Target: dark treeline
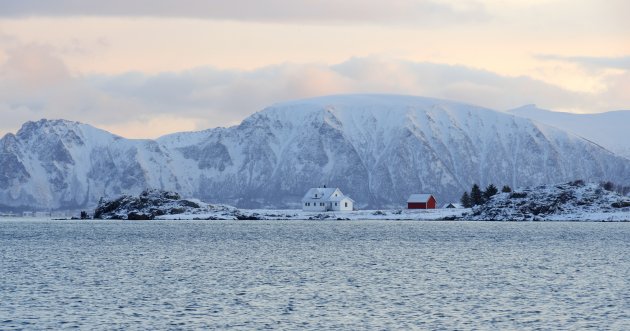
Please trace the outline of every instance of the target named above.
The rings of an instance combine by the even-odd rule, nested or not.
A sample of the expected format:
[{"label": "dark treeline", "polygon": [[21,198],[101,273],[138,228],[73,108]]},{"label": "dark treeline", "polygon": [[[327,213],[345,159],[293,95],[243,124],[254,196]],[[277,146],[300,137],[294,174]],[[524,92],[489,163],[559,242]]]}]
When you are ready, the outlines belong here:
[{"label": "dark treeline", "polygon": [[[482,191],[478,184],[474,184],[472,187],[470,192],[464,192],[460,200],[462,206],[466,208],[470,208],[474,206],[481,205],[485,204],[492,196],[496,195],[499,191],[497,187],[493,184],[488,185],[485,190]],[[501,192],[506,193],[512,192],[512,190],[509,186],[505,185],[501,188]]]},{"label": "dark treeline", "polygon": [[625,196],[629,194],[630,194],[630,186],[625,186],[620,184],[616,184],[610,181],[606,181],[604,182],[600,182],[600,187],[608,191],[615,192]]}]

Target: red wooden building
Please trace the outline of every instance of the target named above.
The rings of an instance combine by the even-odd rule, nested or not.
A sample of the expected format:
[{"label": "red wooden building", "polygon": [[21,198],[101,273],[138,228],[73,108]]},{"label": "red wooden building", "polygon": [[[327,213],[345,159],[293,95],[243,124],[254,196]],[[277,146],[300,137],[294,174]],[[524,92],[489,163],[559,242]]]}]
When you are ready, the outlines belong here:
[{"label": "red wooden building", "polygon": [[408,209],[436,209],[437,202],[434,196],[430,194],[412,194],[407,201]]}]

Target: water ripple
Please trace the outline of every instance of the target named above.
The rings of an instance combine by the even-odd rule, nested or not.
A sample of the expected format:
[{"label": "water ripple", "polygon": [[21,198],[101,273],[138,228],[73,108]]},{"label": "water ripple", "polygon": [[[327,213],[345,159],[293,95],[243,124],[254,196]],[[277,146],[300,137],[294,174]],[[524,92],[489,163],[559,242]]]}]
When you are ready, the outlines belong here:
[{"label": "water ripple", "polygon": [[476,223],[440,222],[307,222],[253,221],[232,222],[166,221],[144,222],[94,221],[1,221],[0,225],[0,329],[57,329],[62,328],[142,330],[147,329],[352,329],[432,329],[436,330],[475,329],[573,330],[577,329],[630,330],[630,223]]}]

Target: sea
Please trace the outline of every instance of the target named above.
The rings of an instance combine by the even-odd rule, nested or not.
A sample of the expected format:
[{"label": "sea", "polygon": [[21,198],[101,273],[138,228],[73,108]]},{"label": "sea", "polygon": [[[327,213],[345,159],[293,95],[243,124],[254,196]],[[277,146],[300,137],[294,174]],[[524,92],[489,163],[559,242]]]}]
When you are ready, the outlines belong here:
[{"label": "sea", "polygon": [[630,330],[630,223],[382,221],[60,221],[37,219],[6,219],[0,219],[0,330],[84,329],[91,330],[513,330]]}]

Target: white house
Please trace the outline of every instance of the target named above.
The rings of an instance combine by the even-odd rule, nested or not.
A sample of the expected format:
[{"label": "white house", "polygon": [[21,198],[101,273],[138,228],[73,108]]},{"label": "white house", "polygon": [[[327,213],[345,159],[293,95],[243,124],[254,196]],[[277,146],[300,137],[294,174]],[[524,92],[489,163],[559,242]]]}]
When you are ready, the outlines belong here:
[{"label": "white house", "polygon": [[305,195],[302,200],[302,209],[305,211],[349,211],[353,210],[354,204],[354,200],[345,195],[337,188],[327,188],[325,187],[321,188],[311,188]]}]

